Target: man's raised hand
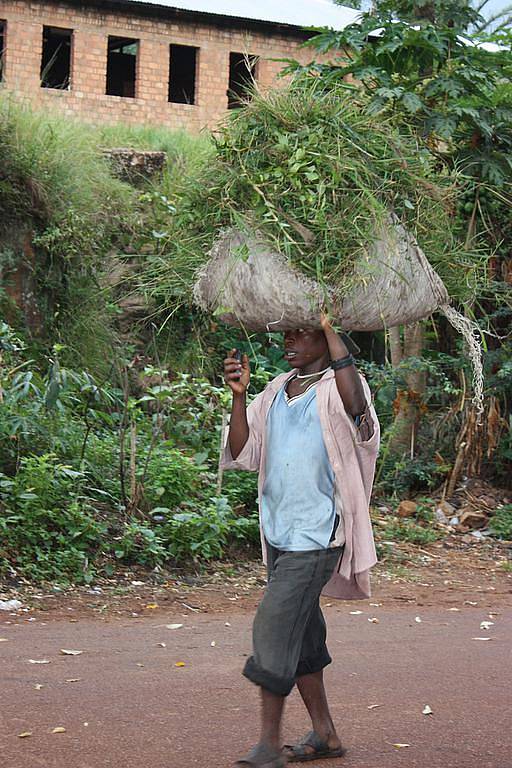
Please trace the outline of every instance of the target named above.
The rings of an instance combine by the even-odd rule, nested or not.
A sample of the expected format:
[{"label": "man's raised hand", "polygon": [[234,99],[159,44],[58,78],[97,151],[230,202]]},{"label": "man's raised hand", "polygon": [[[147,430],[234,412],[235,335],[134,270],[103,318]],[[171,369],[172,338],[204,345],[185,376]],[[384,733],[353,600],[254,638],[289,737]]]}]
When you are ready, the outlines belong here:
[{"label": "man's raised hand", "polygon": [[250,379],[250,368],[248,356],[244,353],[240,361],[235,358],[236,349],[232,349],[227,357],[224,361],[224,378],[226,383],[231,389],[235,395],[243,395],[246,391],[248,387]]}]

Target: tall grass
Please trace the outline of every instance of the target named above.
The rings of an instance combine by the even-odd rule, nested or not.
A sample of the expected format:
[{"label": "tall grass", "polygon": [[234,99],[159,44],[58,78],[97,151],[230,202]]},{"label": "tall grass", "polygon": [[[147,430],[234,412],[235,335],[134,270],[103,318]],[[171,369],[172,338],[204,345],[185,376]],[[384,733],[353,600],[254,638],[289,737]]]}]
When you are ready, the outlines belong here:
[{"label": "tall grass", "polygon": [[[31,233],[36,256],[36,298],[46,325],[40,331],[41,339],[46,346],[58,341],[67,348],[75,366],[80,363],[98,371],[108,366],[115,340],[115,304],[110,291],[100,286],[103,271],[126,251],[136,255],[142,243],[146,243],[155,227],[153,208],[169,196],[193,168],[198,167],[211,149],[207,137],[196,138],[185,133],[158,128],[116,126],[108,128],[93,127],[61,116],[37,110],[6,95],[0,98],[0,264],[9,261],[10,268],[23,258],[21,251],[13,256],[13,232]],[[142,149],[160,149],[168,152],[168,161],[162,175],[148,182],[145,189],[135,189],[117,178],[104,154],[104,148],[130,146]]]},{"label": "tall grass", "polygon": [[64,117],[31,109],[28,105],[19,103],[9,96],[0,98],[0,217],[2,224],[31,217],[38,229],[63,220],[72,209],[75,216],[87,220],[97,219],[97,225],[109,213],[108,219],[130,206],[130,189],[112,175],[107,163],[98,152],[97,139],[93,130]]}]

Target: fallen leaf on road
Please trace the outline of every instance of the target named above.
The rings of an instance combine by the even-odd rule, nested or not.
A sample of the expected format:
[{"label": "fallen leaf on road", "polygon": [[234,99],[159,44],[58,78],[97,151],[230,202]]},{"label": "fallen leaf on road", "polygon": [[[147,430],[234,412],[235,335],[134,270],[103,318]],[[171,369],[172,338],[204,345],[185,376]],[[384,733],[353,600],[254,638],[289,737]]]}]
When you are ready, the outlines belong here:
[{"label": "fallen leaf on road", "polygon": [[154,603],[150,603],[145,606],[146,609],[154,609],[158,608],[158,604]]},{"label": "fallen leaf on road", "polygon": [[480,629],[489,630],[492,625],[493,627],[494,623],[495,622],[489,621],[485,621],[485,620],[480,623]]},{"label": "fallen leaf on road", "polygon": [[81,678],[70,678],[65,680],[66,683],[73,683],[81,681]]},{"label": "fallen leaf on road", "polygon": [[[189,610],[190,610],[194,612],[200,612],[200,608],[192,606],[191,606],[185,603],[182,603],[183,606]],[[238,598],[239,597],[236,597],[232,598],[227,598],[230,600],[237,600]]]},{"label": "fallen leaf on road", "polygon": [[487,637],[473,637],[472,640],[483,641],[490,641],[494,639],[495,638]]},{"label": "fallen leaf on road", "polygon": [[18,735],[19,738],[24,738],[32,736],[32,732],[27,731],[19,734]]},{"label": "fallen leaf on road", "polygon": [[39,660],[29,659],[28,662],[34,664],[47,664],[51,663],[50,660],[45,659]]},{"label": "fallen leaf on road", "polygon": [[183,627],[183,624],[179,624],[171,624],[165,625],[167,629],[175,630]]},{"label": "fallen leaf on road", "polygon": [[56,727],[53,729],[52,729],[51,733],[56,734],[60,733],[64,733],[66,732],[66,728],[59,726],[61,727]]},{"label": "fallen leaf on road", "polygon": [[176,662],[175,665],[177,667],[184,667],[185,665],[185,663],[181,661],[180,662]]},{"label": "fallen leaf on road", "polygon": [[410,747],[410,744],[406,743],[395,743],[392,745],[396,748],[405,748]]},{"label": "fallen leaf on road", "polygon": [[427,715],[432,715],[433,713],[433,712],[430,706],[427,704],[422,711],[422,714]]},{"label": "fallen leaf on road", "polygon": [[371,617],[373,618],[368,618],[368,621],[371,623],[379,623],[379,619],[375,617]]},{"label": "fallen leaf on road", "polygon": [[350,614],[353,615],[359,615],[363,613],[361,610],[356,610],[354,611],[350,611]]},{"label": "fallen leaf on road", "polygon": [[367,706],[368,710],[370,710],[383,706],[382,704],[372,704],[372,705]]},{"label": "fallen leaf on road", "polygon": [[83,654],[83,651],[79,650],[65,649],[60,649],[60,653],[63,655],[77,656]]}]

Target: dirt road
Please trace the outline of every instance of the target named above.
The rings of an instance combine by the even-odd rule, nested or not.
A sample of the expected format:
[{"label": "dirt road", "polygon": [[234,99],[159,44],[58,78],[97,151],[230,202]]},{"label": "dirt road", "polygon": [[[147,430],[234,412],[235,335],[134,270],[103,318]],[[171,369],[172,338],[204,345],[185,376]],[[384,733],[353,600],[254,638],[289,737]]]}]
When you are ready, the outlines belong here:
[{"label": "dirt road", "polygon": [[[62,608],[57,617],[51,614],[0,616],[0,764],[5,768],[226,768],[257,739],[257,689],[239,675],[246,654],[250,652],[251,613],[231,603],[225,611],[203,614],[175,605],[149,615],[103,619],[96,617],[65,618]],[[353,768],[512,768],[511,681],[512,600],[506,588],[499,593],[483,590],[476,596],[454,592],[448,604],[435,605],[394,601],[377,593],[370,601],[328,603],[325,608],[329,629],[329,643],[334,662],[326,676],[334,716],[349,751],[345,759],[315,764]],[[309,727],[296,691],[286,706],[285,740],[299,737]],[[81,655],[63,655],[60,649],[82,651]],[[434,714],[421,713],[427,704]],[[483,630],[481,621],[494,622]],[[167,624],[183,624],[178,628],[168,629]],[[54,728],[65,728],[65,732],[52,733]],[[51,662],[34,665],[30,660]]]}]

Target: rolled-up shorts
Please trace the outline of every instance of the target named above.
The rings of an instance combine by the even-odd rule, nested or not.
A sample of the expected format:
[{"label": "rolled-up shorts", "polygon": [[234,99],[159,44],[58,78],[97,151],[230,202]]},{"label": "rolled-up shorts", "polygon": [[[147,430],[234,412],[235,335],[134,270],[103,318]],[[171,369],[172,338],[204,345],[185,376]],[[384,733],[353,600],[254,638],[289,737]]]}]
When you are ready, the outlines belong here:
[{"label": "rolled-up shorts", "polygon": [[276,549],[267,543],[268,585],[256,614],[253,627],[253,653],[246,663],[242,674],[251,681],[277,695],[287,696],[291,691],[298,677],[320,671],[331,662],[326,643],[326,625],[320,606],[320,596],[323,588],[329,580],[341,555],[343,547],[296,552],[283,551]]}]

